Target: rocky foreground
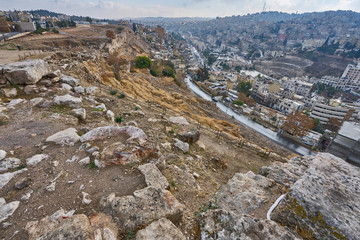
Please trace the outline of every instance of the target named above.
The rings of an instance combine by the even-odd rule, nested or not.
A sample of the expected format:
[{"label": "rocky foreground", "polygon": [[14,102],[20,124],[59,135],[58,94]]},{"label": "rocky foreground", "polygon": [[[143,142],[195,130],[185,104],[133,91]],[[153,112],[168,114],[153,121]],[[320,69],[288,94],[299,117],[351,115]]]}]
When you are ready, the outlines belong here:
[{"label": "rocky foreground", "polygon": [[[176,116],[157,118],[150,117],[147,121],[155,130],[144,131],[136,121],[131,121],[131,116],[139,121],[146,115],[140,105],[132,105],[127,114],[130,120],[124,125],[117,115],[118,106],[108,98],[101,97],[101,87],[82,86],[80,80],[72,76],[61,74],[60,70],[52,71],[48,63],[42,60],[33,60],[0,66],[0,80],[2,99],[0,103],[0,114],[1,128],[6,129],[0,139],[0,223],[3,230],[0,234],[2,239],[182,239],[330,239],[357,239],[360,228],[359,188],[360,184],[360,169],[329,154],[320,154],[313,156],[296,157],[285,163],[276,163],[271,166],[261,168],[259,173],[237,173],[211,197],[208,202],[190,215],[188,202],[175,196],[176,186],[175,178],[193,192],[202,190],[200,185],[207,181],[190,167],[210,165],[210,171],[217,172],[214,166],[224,165],[219,158],[213,158],[213,164],[202,160],[202,156],[196,155],[197,161],[188,152],[206,148],[199,140],[201,132],[191,128],[184,117]],[[266,216],[271,206],[283,193],[284,198],[270,215],[270,220]],[[174,158],[186,159],[187,164],[183,170],[170,161]],[[187,223],[193,221],[196,226],[194,232],[188,232]],[[155,124],[168,124],[164,131]],[[113,168],[113,166],[125,166],[128,168]],[[161,148],[158,144],[158,136],[161,140]]]}]

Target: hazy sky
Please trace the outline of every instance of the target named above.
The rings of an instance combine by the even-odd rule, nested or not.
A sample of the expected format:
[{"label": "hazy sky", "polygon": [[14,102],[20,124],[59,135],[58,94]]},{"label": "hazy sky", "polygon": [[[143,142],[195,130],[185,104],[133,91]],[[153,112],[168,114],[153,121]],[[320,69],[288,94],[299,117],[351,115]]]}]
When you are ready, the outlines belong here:
[{"label": "hazy sky", "polygon": [[0,0],[0,10],[6,10],[21,9],[19,10],[44,9],[74,15],[89,16],[99,18],[116,18],[139,17],[156,17],[160,16],[167,17],[182,17],[187,16],[210,17],[240,15],[262,11],[265,1],[267,11],[281,11],[295,13],[332,10],[351,10],[360,12],[360,0],[264,0],[133,0],[129,1],[119,0],[92,0],[88,1],[84,0]]}]

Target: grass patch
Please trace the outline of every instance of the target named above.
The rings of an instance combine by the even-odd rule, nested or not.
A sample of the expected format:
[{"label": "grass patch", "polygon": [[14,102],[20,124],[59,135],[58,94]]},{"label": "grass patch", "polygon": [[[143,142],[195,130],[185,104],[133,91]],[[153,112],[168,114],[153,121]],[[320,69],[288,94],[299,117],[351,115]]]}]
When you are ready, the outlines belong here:
[{"label": "grass patch", "polygon": [[102,112],[105,110],[103,109],[94,108],[93,107],[92,112]]},{"label": "grass patch", "polygon": [[94,160],[91,160],[89,165],[89,169],[93,170],[97,168],[97,167]]},{"label": "grass patch", "polygon": [[55,113],[64,113],[66,109],[66,106],[62,104],[60,105],[52,105],[50,108],[51,111]]},{"label": "grass patch", "polygon": [[22,164],[18,166],[17,169],[20,170],[26,168],[26,165],[24,164]]},{"label": "grass patch", "polygon": [[135,232],[132,230],[130,230],[127,235],[126,240],[134,239],[135,237]]}]

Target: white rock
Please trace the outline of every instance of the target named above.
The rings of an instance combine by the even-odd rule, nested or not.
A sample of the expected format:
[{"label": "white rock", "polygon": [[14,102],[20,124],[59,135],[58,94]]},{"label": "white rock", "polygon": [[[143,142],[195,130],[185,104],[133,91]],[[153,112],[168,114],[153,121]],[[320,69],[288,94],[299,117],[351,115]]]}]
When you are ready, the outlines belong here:
[{"label": "white rock", "polygon": [[0,223],[4,221],[14,213],[18,207],[20,202],[18,201],[14,201],[7,204],[4,198],[0,198]]},{"label": "white rock", "polygon": [[18,171],[8,173],[0,174],[0,189],[1,189],[13,178],[17,175],[24,172],[28,170],[28,169],[24,168],[26,169],[22,169]]},{"label": "white rock", "polygon": [[63,75],[61,75],[60,78],[60,82],[68,84],[73,87],[75,87],[79,85],[80,80],[75,78],[71,76]]},{"label": "white rock", "polygon": [[118,237],[114,234],[113,230],[112,232],[109,228],[104,228],[103,231],[103,239],[106,240],[116,240],[117,238]]},{"label": "white rock", "polygon": [[54,103],[58,105],[67,105],[71,107],[78,108],[80,107],[82,103],[82,99],[81,98],[77,98],[72,96],[68,94],[61,96],[56,96],[54,99]]},{"label": "white rock", "polygon": [[50,66],[43,60],[29,60],[23,61],[2,65],[0,67],[0,79],[6,79],[12,84],[20,84],[18,85],[24,84],[28,85],[29,84],[33,84],[39,81],[43,76],[47,75],[50,71]]},{"label": "white rock", "polygon": [[115,121],[115,114],[110,110],[109,109],[106,113],[107,119],[113,122]]},{"label": "white rock", "polygon": [[70,84],[62,83],[61,85],[61,89],[65,91],[66,92],[70,92],[72,90],[72,86],[68,85]]},{"label": "white rock", "polygon": [[86,157],[82,159],[79,161],[79,164],[83,165],[87,165],[90,164],[90,157]]},{"label": "white rock", "polygon": [[170,116],[169,121],[174,124],[185,125],[189,125],[188,120],[187,122],[186,118],[182,117],[171,117]]},{"label": "white rock", "polygon": [[74,90],[76,93],[83,94],[85,93],[85,89],[81,86],[78,86],[74,88]]},{"label": "white rock", "polygon": [[30,105],[33,106],[33,107],[38,105],[44,101],[44,98],[38,97],[39,98],[34,98],[30,100]]},{"label": "white rock", "polygon": [[74,146],[72,145],[75,145],[73,144],[80,140],[80,136],[77,134],[77,130],[74,128],[68,128],[68,129],[58,132],[51,136],[46,139],[46,142],[53,142],[57,144]]},{"label": "white rock", "polygon": [[200,177],[198,173],[194,172],[193,171],[193,175],[195,178],[199,178]]},{"label": "white rock", "polygon": [[185,153],[187,153],[189,150],[189,144],[181,141],[182,140],[180,140],[176,138],[174,139],[175,141],[174,146],[179,149]]},{"label": "white rock", "polygon": [[106,104],[101,103],[100,105],[96,106],[95,105],[95,109],[105,112],[104,111],[108,110],[107,109],[105,105]]},{"label": "white rock", "polygon": [[82,196],[83,196],[82,200],[82,204],[89,205],[92,201],[90,198],[89,194],[85,192],[82,192]]},{"label": "white rock", "polygon": [[46,191],[51,192],[55,191],[56,183],[57,182],[52,182],[50,185],[46,186],[45,190],[46,188]]},{"label": "white rock", "polygon": [[100,168],[104,168],[105,166],[105,164],[101,161],[100,161],[97,159],[96,158],[94,162],[96,167]]},{"label": "white rock", "polygon": [[7,154],[4,150],[0,150],[0,160],[4,159],[5,158]]},{"label": "white rock", "polygon": [[2,91],[5,97],[10,98],[15,97],[17,96],[17,92],[16,88],[10,88],[8,89],[3,89]]},{"label": "white rock", "polygon": [[71,159],[67,159],[66,162],[67,163],[72,163],[78,160],[78,156],[76,156],[74,155]]},{"label": "white rock", "polygon": [[12,169],[18,167],[20,165],[21,161],[20,159],[16,158],[7,158],[1,161],[0,162],[0,172],[3,171],[7,171],[8,169]]},{"label": "white rock", "polygon": [[8,103],[8,107],[13,107],[21,103],[26,102],[26,100],[24,99],[14,99],[12,100]]},{"label": "white rock", "polygon": [[30,191],[24,194],[21,198],[22,201],[24,201],[28,200],[31,196],[31,195],[33,192],[33,190],[30,190]]},{"label": "white rock", "polygon": [[95,94],[97,92],[98,88],[96,87],[87,87],[85,88],[86,94],[91,95]]},{"label": "white rock", "polygon": [[77,109],[73,109],[72,112],[74,115],[76,117],[82,120],[85,120],[86,118],[86,110],[83,108],[79,108]]},{"label": "white rock", "polygon": [[41,161],[45,160],[49,158],[49,155],[45,154],[38,154],[36,155],[35,155],[30,158],[26,159],[26,164],[30,166],[34,166],[41,162]]},{"label": "white rock", "polygon": [[159,187],[163,189],[168,189],[170,186],[167,180],[156,166],[156,165],[152,163],[147,163],[149,164],[140,165],[138,168],[142,173],[145,177],[145,181],[148,187],[149,186]]}]

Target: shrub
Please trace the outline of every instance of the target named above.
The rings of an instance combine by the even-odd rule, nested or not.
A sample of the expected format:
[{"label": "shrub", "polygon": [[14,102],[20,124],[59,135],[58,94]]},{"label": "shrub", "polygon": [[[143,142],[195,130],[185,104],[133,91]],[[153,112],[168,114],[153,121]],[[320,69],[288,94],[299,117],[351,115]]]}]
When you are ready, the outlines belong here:
[{"label": "shrub", "polygon": [[141,69],[146,68],[150,68],[150,67],[152,63],[150,59],[148,57],[144,56],[140,56],[136,57],[135,63],[136,67]]},{"label": "shrub", "polygon": [[233,104],[240,106],[241,106],[245,103],[244,102],[240,100],[237,100],[233,101]]},{"label": "shrub", "polygon": [[119,92],[116,90],[111,90],[110,93],[111,95],[115,95]]},{"label": "shrub", "polygon": [[156,77],[159,76],[159,75],[156,70],[156,69],[151,68],[150,71],[150,73],[151,75]]},{"label": "shrub", "polygon": [[115,121],[117,122],[115,123],[119,123],[123,122],[122,117],[116,117]]},{"label": "shrub", "polygon": [[53,29],[53,33],[59,34],[59,31],[57,29]]},{"label": "shrub", "polygon": [[109,38],[114,39],[116,38],[115,32],[111,30],[107,30],[106,32],[106,36]]},{"label": "shrub", "polygon": [[162,74],[165,76],[167,76],[175,78],[175,73],[173,69],[171,67],[167,66],[163,69]]},{"label": "shrub", "polygon": [[127,96],[123,93],[122,93],[117,97],[121,99],[126,97]]}]

